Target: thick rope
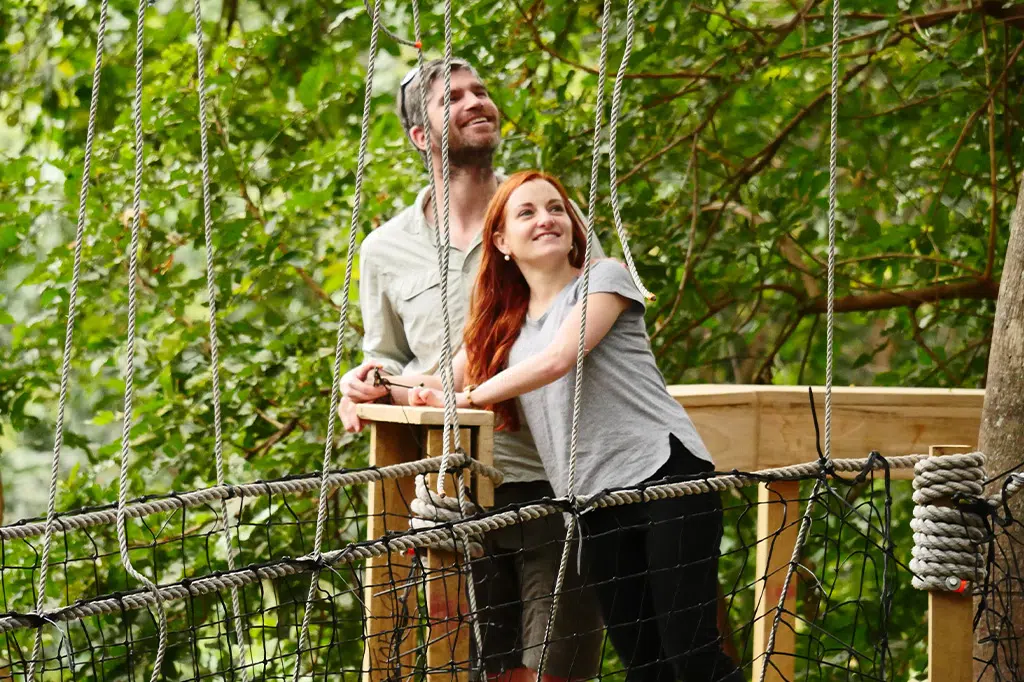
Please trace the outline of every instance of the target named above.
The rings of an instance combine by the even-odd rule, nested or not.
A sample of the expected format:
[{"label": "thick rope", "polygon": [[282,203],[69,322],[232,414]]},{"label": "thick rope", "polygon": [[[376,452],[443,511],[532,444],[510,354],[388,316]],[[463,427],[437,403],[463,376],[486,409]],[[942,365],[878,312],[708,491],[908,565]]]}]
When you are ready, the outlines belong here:
[{"label": "thick rope", "polygon": [[[328,487],[327,481],[331,463],[340,390],[341,365],[344,346],[344,334],[347,324],[353,266],[362,195],[362,185],[366,163],[372,96],[373,79],[377,53],[381,0],[375,0],[366,76],[364,86],[364,96],[353,200],[346,257],[346,267],[341,306],[338,318],[328,422],[321,473],[321,481],[313,553],[314,559],[319,563],[327,514]],[[302,650],[309,644],[309,625],[319,578],[319,568],[312,573],[301,624],[295,664],[292,679],[296,682],[300,679]]]},{"label": "thick rope", "polygon": [[161,669],[167,646],[167,618],[158,586],[133,566],[128,550],[125,508],[127,503],[128,477],[131,448],[131,430],[133,418],[134,367],[137,302],[137,279],[141,216],[141,196],[144,152],[142,122],[143,69],[145,13],[149,5],[148,0],[139,0],[136,37],[135,82],[133,109],[134,145],[135,162],[128,281],[128,315],[124,403],[121,444],[120,473],[118,484],[117,531],[120,558],[126,571],[150,590],[158,616],[158,644],[150,678],[151,682],[156,682],[162,675]]},{"label": "thick rope", "polygon": [[[219,367],[219,345],[217,329],[216,285],[215,280],[213,234],[211,203],[209,156],[206,99],[205,55],[200,0],[193,1],[196,36],[197,74],[197,89],[201,154],[202,196],[206,265],[206,279],[209,313],[210,365],[213,405],[215,442],[214,449],[217,486],[225,485],[223,453],[223,437]],[[243,665],[240,670],[242,682],[248,682],[249,655],[245,641],[239,591],[233,587],[230,595],[236,642],[241,652]],[[235,570],[235,549],[231,532],[231,514],[226,500],[221,500],[221,512],[228,570]]]},{"label": "thick rope", "polygon": [[[602,129],[611,7],[611,0],[604,0],[602,14],[600,54],[594,120],[591,173],[583,275],[583,285],[580,299],[581,315],[578,339],[573,400],[573,415],[570,442],[567,483],[567,494],[570,501],[575,500],[575,475],[580,427],[582,388],[584,378],[583,365],[586,352],[585,339],[591,266],[593,233],[595,226],[600,160],[600,148]],[[537,672],[538,678],[542,677],[561,592],[563,587],[576,526],[575,518],[567,523],[565,540],[556,579]]]},{"label": "thick rope", "polygon": [[[106,27],[108,14],[108,0],[101,0],[89,112],[78,207],[72,278],[69,294],[68,316],[66,322],[54,443],[52,454],[44,541],[40,560],[36,599],[36,611],[41,612],[45,604],[46,588],[52,539],[56,520],[56,499],[64,432],[64,419],[69,386],[75,319],[87,212],[86,208],[90,187],[91,166],[96,125]],[[26,680],[30,682],[35,679],[35,671],[42,649],[42,628],[36,634]]]},{"label": "thick rope", "polygon": [[[478,512],[476,505],[468,504],[464,512],[458,500],[448,496],[442,497],[430,488],[424,475],[420,474],[415,477],[415,489],[416,497],[410,502],[410,510],[413,515],[410,520],[410,527],[414,529],[425,529],[448,523],[456,522]],[[472,536],[454,532],[447,542],[434,548],[461,554],[468,549],[469,556],[479,558],[485,553],[480,535]]]},{"label": "thick rope", "polygon": [[[623,56],[616,77],[613,89],[612,106],[609,125],[609,148],[610,201],[615,228],[622,248],[625,261],[636,287],[648,301],[655,301],[657,297],[645,287],[637,270],[628,243],[628,237],[621,216],[617,177],[617,135],[622,103],[622,93],[625,77],[633,46],[635,23],[635,0],[628,0],[627,11],[626,41]],[[681,186],[685,186],[686,180],[685,176]]]},{"label": "thick rope", "polygon": [[[138,501],[127,506],[124,511],[126,518],[137,518],[207,505],[218,501],[238,498],[270,496],[285,494],[298,494],[318,490],[321,484],[321,475],[317,473],[299,477],[234,485],[224,485],[178,494],[169,495],[150,500]],[[345,471],[335,471],[328,474],[326,483],[329,493],[345,486],[413,476],[421,473],[438,472],[441,458],[435,457],[385,466]],[[116,523],[116,508],[100,508],[59,517],[54,520],[55,529],[65,532]],[[44,535],[46,528],[46,522],[32,522],[0,527],[0,540],[24,539]],[[450,468],[465,467],[489,478],[499,485],[503,478],[501,472],[493,467],[482,464],[463,455],[450,460]]]},{"label": "thick rope", "polygon": [[[565,499],[527,505],[517,509],[489,513],[482,516],[424,530],[411,530],[384,538],[349,545],[344,548],[298,559],[284,559],[267,564],[247,567],[161,586],[158,597],[147,589],[79,602],[63,608],[39,614],[8,614],[0,617],[0,633],[26,628],[35,628],[48,621],[63,622],[132,609],[152,607],[159,599],[165,601],[179,600],[255,583],[308,572],[318,572],[326,567],[413,549],[427,549],[450,541],[453,531],[468,536],[483,534],[566,511],[574,505],[577,509],[600,508],[675,498],[714,491],[722,492],[742,488],[761,482],[780,480],[801,480],[820,476],[820,466],[817,461],[745,474],[735,473],[694,480],[654,485],[645,488],[602,492],[585,499],[573,501]],[[927,455],[912,455],[884,460],[873,458],[834,461],[836,472],[849,473],[883,469],[886,461],[892,469],[912,467]]]},{"label": "thick rope", "polygon": [[959,500],[975,501],[982,497],[985,477],[984,467],[985,457],[980,452],[929,457],[915,464],[914,495],[915,508],[911,527],[914,532],[914,546],[910,568],[913,574],[912,583],[915,588],[926,590],[961,592],[982,587],[987,573],[985,552],[988,535],[984,519],[976,508],[951,506]]},{"label": "thick rope", "polygon": [[832,0],[832,14],[830,126],[829,191],[828,226],[827,301],[826,337],[826,375],[824,409],[824,465],[827,466],[831,459],[833,357],[836,239],[837,165],[838,130],[839,68],[840,0]]}]

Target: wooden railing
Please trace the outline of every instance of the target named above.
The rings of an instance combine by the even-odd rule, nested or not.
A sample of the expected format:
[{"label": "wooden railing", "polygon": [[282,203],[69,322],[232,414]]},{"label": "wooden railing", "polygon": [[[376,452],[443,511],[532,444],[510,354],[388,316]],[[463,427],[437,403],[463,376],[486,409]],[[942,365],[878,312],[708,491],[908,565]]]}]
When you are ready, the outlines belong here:
[{"label": "wooden railing", "polygon": [[[835,387],[832,397],[832,455],[834,459],[864,458],[874,449],[884,456],[963,451],[977,440],[984,392],[977,390],[904,389]],[[686,408],[715,459],[717,470],[754,471],[817,460],[815,437],[807,387],[688,385],[669,387],[671,395]],[[756,602],[753,655],[758,662],[765,649],[795,541],[801,511],[799,482],[783,481],[759,485],[757,565],[760,584]],[[427,664],[431,681],[467,681],[470,635],[464,603],[448,604],[446,595],[466,595],[456,556],[432,550],[426,558],[429,570],[451,569],[426,584],[429,621]],[[441,454],[442,410],[362,405],[359,414],[371,423],[371,463],[379,466]],[[366,576],[367,642],[363,668],[365,682],[395,679],[386,662],[396,659],[391,638],[399,610],[417,608],[413,603],[397,604],[397,590],[378,597],[382,585],[407,578],[412,559],[392,555],[368,561]],[[944,594],[930,596],[929,679],[933,682],[970,682],[972,639],[970,597]],[[371,485],[368,538],[408,528],[408,503],[414,496],[412,480],[383,481]],[[489,464],[492,460],[493,415],[479,411],[460,411],[464,447],[474,457]],[[784,616],[777,632],[768,681],[794,680],[795,632]],[[477,496],[486,507],[493,498],[487,479],[476,479]],[[411,671],[412,642],[398,645],[403,670]],[[824,389],[813,388],[819,423],[824,430]],[[797,585],[792,583],[784,603],[784,613],[795,613]],[[912,478],[913,470],[893,470],[893,478]],[[932,450],[950,442],[961,445]]]}]

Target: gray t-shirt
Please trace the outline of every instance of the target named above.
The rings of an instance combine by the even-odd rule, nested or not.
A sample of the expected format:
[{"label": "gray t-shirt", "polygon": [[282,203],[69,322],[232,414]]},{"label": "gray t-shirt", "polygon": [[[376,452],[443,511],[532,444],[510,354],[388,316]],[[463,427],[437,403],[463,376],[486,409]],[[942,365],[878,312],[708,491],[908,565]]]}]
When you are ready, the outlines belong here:
[{"label": "gray t-shirt", "polygon": [[[437,371],[443,345],[443,326],[439,323],[441,307],[436,248],[438,232],[426,222],[423,209],[429,188],[424,188],[417,196],[416,201],[366,237],[361,246],[360,300],[365,332],[363,342],[364,360],[381,362],[387,372],[394,375],[432,373]],[[448,278],[450,320],[456,353],[461,342],[461,330],[469,313],[471,293],[482,257],[481,230],[465,251],[450,246]],[[546,475],[528,430],[524,428],[517,431],[494,431],[494,463],[504,474],[506,483],[546,480]],[[595,257],[604,256],[600,244],[595,238],[593,245]]]},{"label": "gray t-shirt", "polygon": [[[651,350],[644,320],[644,301],[626,269],[616,262],[602,261],[591,266],[589,293],[615,293],[633,302],[585,359],[576,472],[575,495],[590,495],[605,489],[637,485],[655,474],[670,456],[670,434],[675,435],[692,454],[711,463],[712,459],[685,410],[670,396]],[[559,496],[568,494],[567,483],[572,417],[572,403],[577,372],[574,367],[567,376],[518,398],[554,490]],[[582,294],[583,280],[581,276],[566,286],[540,318],[533,321],[528,317],[510,353],[510,367],[547,348]]]}]

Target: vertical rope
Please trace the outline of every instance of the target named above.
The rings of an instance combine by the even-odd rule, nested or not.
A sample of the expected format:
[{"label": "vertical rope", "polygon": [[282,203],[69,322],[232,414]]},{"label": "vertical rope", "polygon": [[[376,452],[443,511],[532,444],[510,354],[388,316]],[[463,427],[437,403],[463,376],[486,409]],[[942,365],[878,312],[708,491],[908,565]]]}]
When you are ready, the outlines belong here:
[{"label": "vertical rope", "polygon": [[[645,287],[637,270],[628,243],[628,237],[622,221],[617,185],[617,137],[619,117],[621,112],[623,86],[628,65],[632,53],[635,25],[635,0],[628,0],[627,11],[626,41],[623,56],[616,77],[613,90],[612,107],[609,125],[609,151],[610,201],[615,228],[622,248],[627,267],[638,290],[649,301],[654,301],[657,297]],[[682,187],[686,184],[685,173]]]},{"label": "vertical rope", "polygon": [[[452,55],[451,0],[446,0],[444,11],[444,80],[443,119],[441,131],[441,157],[443,192],[440,224],[436,223],[439,234],[437,242],[443,329],[443,343],[440,367],[444,396],[444,423],[443,432],[444,448],[437,483],[437,493],[444,497],[444,480],[450,456],[458,450],[459,426],[452,365],[451,329],[448,300],[448,272],[450,241],[450,176],[449,153],[449,130],[451,115],[451,65]],[[427,131],[428,145],[430,140],[429,123],[425,109],[423,113]],[[425,83],[421,82],[421,99],[425,94]],[[434,205],[437,205],[435,186]],[[426,155],[431,156],[429,148]]]},{"label": "vertical rope", "polygon": [[835,278],[835,229],[838,125],[839,43],[840,0],[832,0],[831,87],[829,187],[828,231],[828,259],[826,355],[825,420],[824,448],[821,474],[815,484],[805,510],[777,605],[759,676],[759,682],[764,682],[774,649],[777,633],[782,617],[787,593],[810,527],[812,509],[824,482],[824,470],[832,465],[831,448],[831,399],[833,379],[833,345]]},{"label": "vertical rope", "polygon": [[130,441],[133,411],[135,340],[137,303],[138,253],[140,236],[143,153],[142,110],[144,38],[145,13],[149,4],[148,0],[139,0],[136,37],[135,84],[133,107],[134,147],[135,162],[128,281],[128,315],[124,404],[121,443],[120,474],[118,485],[118,500],[116,521],[120,558],[127,572],[153,592],[158,616],[158,646],[150,680],[156,682],[161,676],[161,669],[167,647],[167,617],[157,585],[133,566],[128,551],[125,508],[127,503],[129,461],[131,452]]},{"label": "vertical rope", "polygon": [[[217,486],[225,485],[223,453],[223,439],[219,369],[219,346],[217,328],[216,293],[210,183],[204,43],[200,0],[194,0],[194,15],[196,32],[197,86],[200,138],[201,148],[202,196],[206,263],[206,279],[209,313],[210,366],[213,400],[215,444],[214,450]],[[248,682],[249,655],[245,642],[238,586],[232,585],[230,592],[232,612],[236,641],[242,655],[241,679]],[[223,532],[229,571],[235,571],[235,548],[231,533],[231,515],[226,499],[221,499],[221,513],[224,521]]]},{"label": "vertical rope", "polygon": [[771,657],[774,651],[777,632],[780,625],[784,609],[786,596],[789,590],[793,575],[809,532],[811,524],[811,514],[821,488],[824,484],[823,479],[819,477],[816,481],[803,514],[797,536],[775,612],[772,626],[763,656],[761,668],[758,678],[758,682],[765,681]]},{"label": "vertical rope", "polygon": [[[573,416],[568,467],[567,492],[569,499],[575,505],[575,473],[578,445],[583,377],[583,363],[585,355],[585,337],[588,303],[592,241],[595,223],[600,159],[600,145],[602,128],[611,6],[611,0],[603,0],[601,35],[592,156],[591,181],[590,185],[581,305],[581,317],[577,351],[573,407]],[[576,518],[573,514],[569,521],[553,595],[538,667],[538,678],[542,677],[559,600],[567,571],[569,555],[576,528]]]},{"label": "vertical rope", "polygon": [[827,304],[825,412],[824,465],[831,464],[831,440],[832,412],[831,405],[833,378],[833,354],[835,275],[837,178],[838,114],[839,80],[839,42],[840,0],[832,1],[831,83],[829,182],[828,235],[827,290]]},{"label": "vertical rope", "polygon": [[[437,249],[443,324],[443,346],[439,365],[444,393],[443,451],[438,473],[437,490],[439,496],[445,497],[444,482],[451,455],[461,450],[459,425],[454,386],[450,319],[447,287],[450,244],[450,197],[449,134],[451,107],[451,65],[452,55],[451,0],[446,0],[444,22],[445,48],[445,77],[441,143],[443,195],[443,208],[439,216],[437,189],[434,174],[428,111],[428,96],[426,84],[421,79],[419,103],[421,118],[425,126],[428,147],[424,155],[426,163],[434,222],[438,229]],[[482,669],[483,632],[479,622],[475,586],[472,576],[467,576],[466,585],[476,649],[475,668]],[[421,30],[418,0],[412,3],[415,40],[419,72],[423,73],[425,63],[421,39]],[[466,492],[465,469],[460,469],[456,478],[458,504],[463,517],[469,513]],[[462,546],[464,565],[468,566],[472,560],[464,534]]]},{"label": "vertical rope", "polygon": [[[327,475],[331,465],[335,427],[340,393],[341,364],[344,345],[344,332],[346,328],[357,233],[361,206],[362,186],[367,153],[373,82],[379,34],[381,0],[375,0],[364,90],[363,111],[354,187],[353,208],[351,216],[341,308],[337,328],[330,404],[322,465],[320,474],[321,482],[318,505],[318,512],[312,557],[318,564],[322,558],[322,546],[327,514],[327,501],[330,489]],[[295,665],[292,680],[298,682],[300,676],[302,651],[309,643],[309,628],[313,601],[319,580],[320,570],[319,566],[312,572],[301,625]]]},{"label": "vertical rope", "polygon": [[[108,10],[108,0],[101,0],[89,112],[78,207],[72,278],[69,294],[69,304],[65,330],[58,404],[48,492],[48,503],[45,532],[41,556],[36,598],[36,614],[44,611],[49,562],[56,517],[56,499],[61,455],[64,436],[64,421],[69,383],[74,330],[86,219],[86,209],[90,186],[91,164],[92,160]],[[30,682],[35,678],[36,666],[42,651],[42,627],[36,633],[26,679]]]}]

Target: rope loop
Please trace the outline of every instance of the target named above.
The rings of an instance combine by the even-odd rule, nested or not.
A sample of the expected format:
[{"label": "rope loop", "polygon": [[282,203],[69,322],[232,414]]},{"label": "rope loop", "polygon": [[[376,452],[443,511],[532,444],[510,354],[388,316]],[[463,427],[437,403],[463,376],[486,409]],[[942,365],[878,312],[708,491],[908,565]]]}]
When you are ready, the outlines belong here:
[{"label": "rope loop", "polygon": [[983,498],[985,456],[979,452],[930,457],[915,464],[914,495],[915,509],[911,527],[914,532],[914,546],[910,568],[913,573],[912,583],[917,589],[958,593],[974,591],[974,587],[983,585],[987,575],[986,553],[991,534],[987,522],[991,507]]},{"label": "rope loop", "polygon": [[484,552],[481,535],[468,533],[451,524],[461,521],[477,512],[477,506],[467,500],[462,503],[455,497],[441,495],[428,487],[425,475],[419,473],[415,480],[416,497],[410,502],[410,527],[415,530],[423,530],[448,525],[452,535],[451,540],[445,540],[437,544],[436,549],[461,554],[467,549],[471,557],[476,558],[483,556]]}]

